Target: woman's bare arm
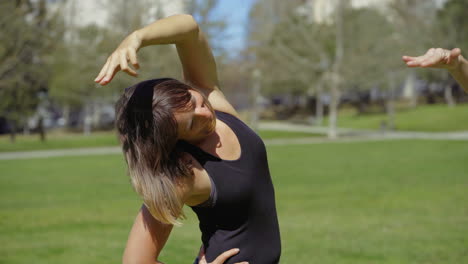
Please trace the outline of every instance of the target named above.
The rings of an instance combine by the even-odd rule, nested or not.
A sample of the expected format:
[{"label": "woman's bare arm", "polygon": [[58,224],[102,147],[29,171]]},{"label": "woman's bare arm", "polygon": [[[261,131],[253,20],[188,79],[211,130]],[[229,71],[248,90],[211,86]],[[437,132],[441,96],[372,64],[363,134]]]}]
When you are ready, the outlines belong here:
[{"label": "woman's bare arm", "polygon": [[164,224],[156,220],[150,213],[147,208],[143,205],[137,215],[132,228],[130,232],[122,260],[124,264],[154,264],[159,262],[156,261],[170,234],[173,227],[172,225]]},{"label": "woman's bare arm", "polygon": [[182,65],[185,81],[199,88],[207,97],[214,109],[236,115],[238,114],[229,102],[228,102],[219,88],[218,78],[215,60],[207,40],[197,23],[191,15],[175,15],[157,21],[140,29],[135,31],[125,38],[119,46],[109,58],[95,80],[99,84],[104,85],[108,84],[119,70],[121,70],[132,76],[137,76],[137,72],[127,65],[129,61],[135,69],[139,68],[136,53],[140,48],[151,45],[174,44],[176,45],[180,60]]},{"label": "woman's bare arm", "polygon": [[439,48],[431,48],[423,55],[415,57],[407,56],[403,56],[402,58],[406,63],[409,67],[420,67],[443,68],[448,70],[449,72],[457,81],[463,88],[468,93],[468,61],[461,55],[461,50],[457,48],[450,50]]},{"label": "woman's bare arm", "polygon": [[[157,260],[160,254],[160,253],[168,239],[173,227],[173,225],[161,223],[153,217],[145,205],[143,205],[137,215],[132,228],[130,232],[122,260],[122,264],[163,264]],[[239,249],[235,248],[221,253],[213,262],[209,263],[206,260],[204,256],[204,252],[200,252],[199,256],[200,260],[200,264],[222,264],[229,258],[239,253]],[[188,188],[184,191],[184,200],[189,200],[191,197],[189,189],[193,189],[193,186],[187,186]],[[248,264],[248,262],[241,262],[235,264]]]}]

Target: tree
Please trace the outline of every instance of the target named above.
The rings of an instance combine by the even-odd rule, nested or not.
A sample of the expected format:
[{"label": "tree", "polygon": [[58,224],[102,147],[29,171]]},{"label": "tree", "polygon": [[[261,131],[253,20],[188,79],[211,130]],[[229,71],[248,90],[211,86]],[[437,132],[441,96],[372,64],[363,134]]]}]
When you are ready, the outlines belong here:
[{"label": "tree", "polygon": [[[249,28],[249,50],[252,67],[259,69],[263,72],[262,79],[262,93],[271,96],[277,94],[289,94],[296,95],[301,94],[314,95],[319,98],[322,91],[323,75],[326,69],[330,67],[333,51],[330,45],[333,31],[329,25],[312,23],[307,8],[301,9],[303,5],[302,1],[267,1],[260,1],[251,9]],[[317,114],[315,120],[316,124],[320,124],[322,109],[321,100],[317,100]]]},{"label": "tree", "polygon": [[[437,8],[436,2],[432,0],[395,0],[389,3],[388,9],[389,15],[395,30],[395,35],[398,39],[401,50],[398,54],[418,54],[428,49],[428,47],[440,45],[440,31],[437,30],[436,16]],[[409,88],[410,102],[410,107],[416,107],[418,99],[418,95],[414,83],[417,71],[407,69],[405,75],[407,86]],[[425,75],[428,71],[424,71],[421,75]]]},{"label": "tree", "polygon": [[19,0],[15,1],[0,1],[0,24],[5,32],[0,35],[0,98],[0,111],[9,122],[11,130],[11,140],[14,141],[17,127],[25,123],[28,116],[35,111],[39,102],[38,96],[40,92],[44,92],[48,90],[50,68],[47,63],[48,58],[54,47],[55,40],[60,34],[60,30],[57,30],[58,12],[54,14],[49,14],[46,4],[46,0],[33,1],[27,0]]}]

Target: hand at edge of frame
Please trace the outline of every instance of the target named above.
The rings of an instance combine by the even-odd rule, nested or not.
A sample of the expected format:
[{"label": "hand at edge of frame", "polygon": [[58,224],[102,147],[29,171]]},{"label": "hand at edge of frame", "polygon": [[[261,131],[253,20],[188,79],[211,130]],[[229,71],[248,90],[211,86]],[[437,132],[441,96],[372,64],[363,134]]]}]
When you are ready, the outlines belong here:
[{"label": "hand at edge of frame", "polygon": [[430,48],[425,54],[417,57],[405,56],[402,57],[403,61],[407,64],[408,67],[420,67],[427,68],[425,67],[438,68],[443,68],[449,70],[455,70],[460,65],[461,59],[461,51],[458,47],[451,50],[444,49],[440,48]]}]

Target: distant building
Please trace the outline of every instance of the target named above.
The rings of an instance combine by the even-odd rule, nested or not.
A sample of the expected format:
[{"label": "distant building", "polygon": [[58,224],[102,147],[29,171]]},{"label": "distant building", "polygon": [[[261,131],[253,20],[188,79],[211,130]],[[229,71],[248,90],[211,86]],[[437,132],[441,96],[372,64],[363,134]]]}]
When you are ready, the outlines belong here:
[{"label": "distant building", "polygon": [[[105,27],[108,20],[109,10],[110,9],[105,6],[112,1],[106,0],[67,0],[64,5],[64,12],[68,24],[79,26],[85,26],[93,24],[100,26]],[[179,13],[183,13],[187,10],[183,0],[160,0],[158,1],[154,1],[154,6],[149,7],[149,13],[155,14],[160,12],[165,16],[167,16]],[[57,0],[49,0],[49,6],[53,9],[57,8],[64,2]],[[154,18],[148,17],[146,23],[150,23],[153,22]],[[128,1],[130,5],[135,1],[143,1],[141,0],[135,0],[131,1]],[[163,10],[156,10],[160,6]],[[145,1],[145,3],[150,3],[150,1]]]},{"label": "distant building", "polygon": [[[319,23],[328,22],[332,20],[332,16],[338,2],[338,0],[305,0],[305,7],[309,8],[311,12],[313,21]],[[385,8],[395,0],[347,0],[343,2],[345,2],[354,8],[359,8],[372,7],[381,10],[385,13]],[[439,7],[443,5],[447,0],[433,0]]]},{"label": "distant building", "polygon": [[[314,21],[320,23],[327,22],[332,20],[332,16],[338,2],[337,0],[308,0],[306,5],[310,7],[312,12],[312,17]],[[345,2],[354,8],[374,7],[382,10],[391,0],[350,0]]]}]

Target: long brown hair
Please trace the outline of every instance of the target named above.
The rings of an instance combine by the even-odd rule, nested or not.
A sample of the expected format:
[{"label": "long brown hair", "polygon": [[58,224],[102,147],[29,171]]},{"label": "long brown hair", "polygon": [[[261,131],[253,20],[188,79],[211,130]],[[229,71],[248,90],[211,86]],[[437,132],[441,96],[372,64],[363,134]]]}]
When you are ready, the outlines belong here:
[{"label": "long brown hair", "polygon": [[178,224],[177,219],[184,216],[182,209],[183,203],[180,191],[183,183],[193,178],[190,165],[182,159],[182,152],[178,146],[177,122],[174,116],[174,112],[186,110],[191,100],[190,86],[174,79],[165,78],[144,81],[126,89],[116,104],[116,126],[133,188],[142,198],[146,206],[154,217],[163,223],[172,224]]}]

